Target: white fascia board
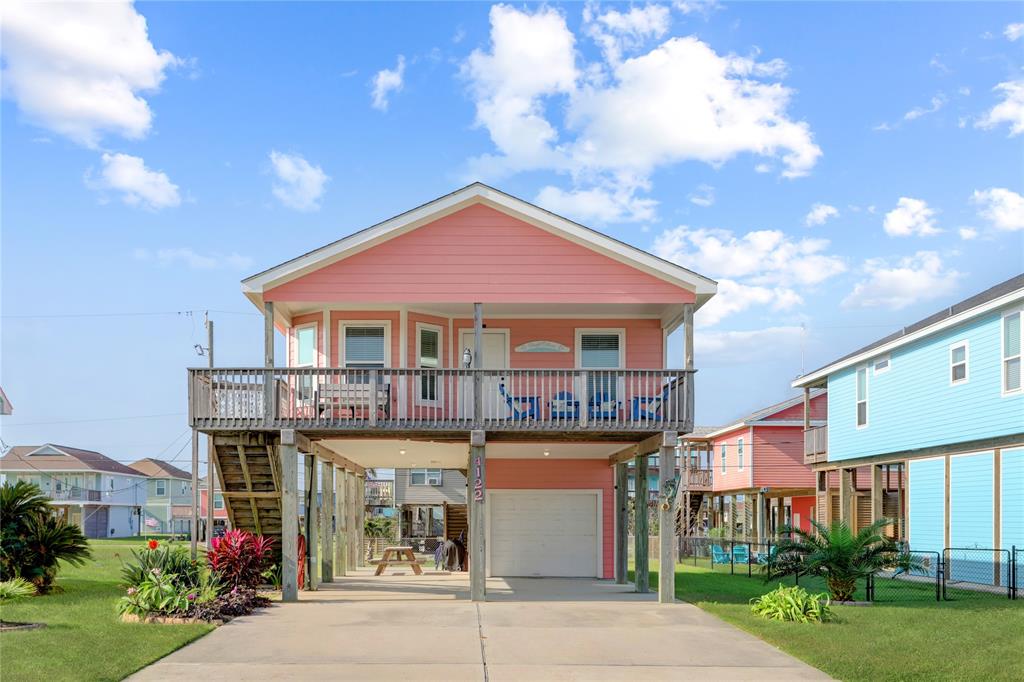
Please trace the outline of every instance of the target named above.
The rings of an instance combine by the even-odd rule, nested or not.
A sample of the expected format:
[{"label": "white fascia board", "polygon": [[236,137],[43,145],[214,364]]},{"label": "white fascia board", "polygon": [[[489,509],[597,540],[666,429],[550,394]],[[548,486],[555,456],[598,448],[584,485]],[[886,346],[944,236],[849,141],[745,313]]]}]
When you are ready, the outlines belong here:
[{"label": "white fascia board", "polygon": [[534,226],[572,241],[694,293],[698,308],[717,292],[717,282],[573,222],[519,199],[479,183],[474,184],[440,198],[246,279],[242,283],[243,292],[255,303],[262,300],[263,291],[355,254],[475,203],[483,203],[519,218]]},{"label": "white fascia board", "polygon": [[948,318],[882,345],[826,366],[812,373],[799,377],[791,383],[791,387],[800,388],[814,385],[841,369],[861,364],[874,357],[888,353],[895,349],[914,342],[938,332],[960,324],[980,315],[1024,299],[1024,289],[1019,289],[996,299]]}]

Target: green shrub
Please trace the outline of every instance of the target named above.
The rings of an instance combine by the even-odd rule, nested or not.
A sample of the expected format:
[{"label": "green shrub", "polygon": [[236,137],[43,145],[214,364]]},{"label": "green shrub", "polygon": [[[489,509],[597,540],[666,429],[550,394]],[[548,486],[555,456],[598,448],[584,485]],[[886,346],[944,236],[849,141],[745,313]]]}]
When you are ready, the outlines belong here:
[{"label": "green shrub", "polygon": [[18,599],[34,595],[36,590],[33,584],[21,578],[14,578],[0,582],[0,603],[4,603]]},{"label": "green shrub", "polygon": [[132,614],[142,617],[150,615],[181,615],[187,613],[198,595],[190,588],[180,584],[176,575],[163,573],[158,569],[153,569],[147,578],[134,587],[129,587],[126,596],[120,599],[117,606],[119,612]]},{"label": "green shrub", "polygon": [[751,600],[751,610],[754,614],[766,619],[782,621],[791,621],[804,623],[829,621],[832,617],[831,605],[827,594],[811,594],[799,586],[787,587],[780,584],[778,588],[757,598]]},{"label": "green shrub", "polygon": [[121,573],[123,584],[127,587],[137,587],[150,578],[153,569],[157,569],[164,575],[174,575],[177,583],[187,587],[197,587],[202,584],[203,574],[207,572],[203,562],[191,559],[190,550],[186,547],[165,543],[154,548],[146,548],[138,551],[132,550],[133,561],[122,565]]}]

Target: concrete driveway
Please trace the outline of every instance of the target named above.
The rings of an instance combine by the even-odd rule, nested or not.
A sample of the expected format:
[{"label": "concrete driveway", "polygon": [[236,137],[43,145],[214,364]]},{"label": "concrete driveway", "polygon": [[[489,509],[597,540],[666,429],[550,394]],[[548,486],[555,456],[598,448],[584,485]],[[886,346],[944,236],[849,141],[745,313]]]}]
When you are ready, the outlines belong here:
[{"label": "concrete driveway", "polygon": [[659,605],[652,595],[636,595],[626,587],[588,579],[489,579],[487,603],[468,602],[468,581],[465,574],[396,575],[377,577],[361,572],[302,596],[298,604],[280,604],[248,617],[239,618],[134,675],[132,680],[218,679],[472,680],[493,682],[533,680],[676,680],[693,678],[738,680],[828,679],[820,672],[689,604]]}]

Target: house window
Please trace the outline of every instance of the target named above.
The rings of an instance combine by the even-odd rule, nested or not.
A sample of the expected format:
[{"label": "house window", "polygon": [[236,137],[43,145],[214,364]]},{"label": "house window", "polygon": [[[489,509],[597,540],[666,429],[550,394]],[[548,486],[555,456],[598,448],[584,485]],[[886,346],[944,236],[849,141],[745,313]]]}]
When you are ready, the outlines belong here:
[{"label": "house window", "polygon": [[1017,310],[1003,316],[1002,321],[1003,328],[1002,341],[1002,376],[1003,392],[1008,393],[1020,391],[1022,387],[1021,370],[1022,355],[1021,350],[1021,311]]},{"label": "house window", "polygon": [[214,509],[219,510],[224,508],[224,499],[221,493],[216,493],[214,497]]},{"label": "house window", "polygon": [[866,367],[857,368],[856,377],[856,424],[858,428],[867,426],[868,420],[868,375]]},{"label": "house window", "polygon": [[968,353],[969,355],[968,343],[965,341],[951,345],[949,352],[950,372],[950,382],[954,385],[968,382]]},{"label": "house window", "polygon": [[[360,369],[386,368],[389,359],[388,346],[389,329],[387,324],[347,324],[342,326],[342,344],[343,366],[347,368]],[[369,377],[365,376],[360,378],[348,380],[357,383],[368,383]]]},{"label": "house window", "polygon": [[317,329],[315,324],[302,326],[297,328],[295,333],[296,347],[296,367],[310,367],[315,364],[316,352],[316,333]]},{"label": "house window", "polygon": [[[417,349],[418,367],[428,369],[438,369],[440,365],[441,328],[422,325],[417,325]],[[438,399],[438,390],[437,377],[435,373],[429,373],[420,376],[418,399],[421,404],[435,404]]]},{"label": "house window", "polygon": [[438,486],[442,485],[442,469],[410,469],[410,485],[427,485]]},{"label": "house window", "polygon": [[156,496],[162,497],[166,495],[166,480],[162,479],[156,479]]},{"label": "house window", "polygon": [[182,480],[180,488],[180,493],[181,495],[185,495],[187,493],[188,489],[188,484]]},{"label": "house window", "polygon": [[723,443],[720,450],[720,468],[722,474],[726,474],[727,468],[727,446]]},{"label": "house window", "polygon": [[737,441],[738,469],[739,471],[743,471],[744,467],[744,439],[740,437]]},{"label": "house window", "polygon": [[[578,357],[581,368],[594,369],[617,369],[623,367],[623,355],[624,349],[623,332],[615,330],[578,331]],[[588,372],[587,387],[587,395],[592,398],[602,393],[606,395],[603,400],[613,402],[617,401],[618,387],[618,379],[614,373],[598,374]]]},{"label": "house window", "polygon": [[889,370],[891,365],[891,360],[889,354],[878,358],[874,362],[874,374],[880,374]]}]

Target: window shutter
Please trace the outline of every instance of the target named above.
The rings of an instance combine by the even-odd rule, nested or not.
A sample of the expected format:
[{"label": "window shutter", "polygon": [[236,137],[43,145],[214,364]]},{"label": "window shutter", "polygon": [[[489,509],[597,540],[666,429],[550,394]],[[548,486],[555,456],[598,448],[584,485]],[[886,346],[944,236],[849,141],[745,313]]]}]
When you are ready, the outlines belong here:
[{"label": "window shutter", "polygon": [[383,366],[385,355],[385,336],[383,327],[345,327],[345,357],[346,363],[377,363]]},{"label": "window shutter", "polygon": [[439,335],[436,331],[427,329],[420,329],[420,362],[421,366],[430,367],[437,367],[439,356]]},{"label": "window shutter", "polygon": [[583,366],[590,368],[617,368],[619,364],[619,334],[583,334],[581,338],[581,357]]}]

